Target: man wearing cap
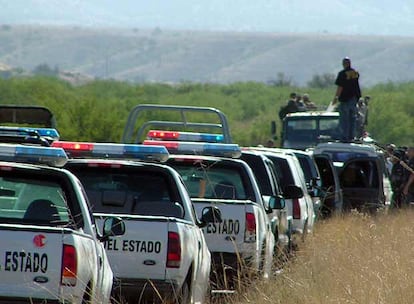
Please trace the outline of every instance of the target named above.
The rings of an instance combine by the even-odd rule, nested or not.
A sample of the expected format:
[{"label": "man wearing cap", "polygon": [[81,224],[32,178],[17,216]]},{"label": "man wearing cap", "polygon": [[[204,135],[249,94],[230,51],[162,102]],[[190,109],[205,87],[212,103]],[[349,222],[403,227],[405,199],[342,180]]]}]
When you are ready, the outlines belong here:
[{"label": "man wearing cap", "polygon": [[357,111],[357,103],[361,95],[359,83],[359,73],[351,67],[351,61],[349,57],[345,57],[342,61],[343,69],[338,74],[335,83],[337,88],[332,105],[335,104],[339,101],[338,111],[340,115],[339,120],[339,125],[341,129],[341,140],[346,141],[351,141],[355,138]]}]

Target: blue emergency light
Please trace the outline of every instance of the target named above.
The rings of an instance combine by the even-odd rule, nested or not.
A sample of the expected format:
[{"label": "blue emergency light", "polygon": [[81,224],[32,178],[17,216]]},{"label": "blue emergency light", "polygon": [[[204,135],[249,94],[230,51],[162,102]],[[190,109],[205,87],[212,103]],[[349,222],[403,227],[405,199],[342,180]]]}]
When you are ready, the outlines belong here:
[{"label": "blue emergency light", "polygon": [[207,143],[201,142],[186,142],[168,141],[150,140],[146,140],[142,143],[145,145],[154,145],[163,146],[167,148],[170,153],[181,154],[188,154],[212,156],[222,157],[239,158],[241,155],[241,151],[240,147],[236,144]]},{"label": "blue emergency light", "polygon": [[57,130],[52,128],[27,128],[27,130],[36,132],[42,137],[48,137],[54,140],[59,140],[60,136]]},{"label": "blue emergency light", "polygon": [[37,146],[30,146],[7,144],[0,144],[0,160],[5,161],[36,164],[46,164],[51,166],[60,167],[64,166],[66,163],[68,158],[64,150],[60,148],[47,147]]},{"label": "blue emergency light", "polygon": [[165,147],[157,146],[152,146],[133,144],[102,143],[76,142],[56,141],[52,143],[52,147],[56,147],[63,148],[68,153],[70,157],[77,158],[82,158],[86,157],[93,158],[106,158],[119,159],[142,160],[152,160],[162,162],[168,160],[169,155],[168,151]]},{"label": "blue emergency light", "polygon": [[6,133],[9,132],[18,133],[16,134],[24,135],[32,133],[36,133],[41,137],[46,137],[50,138],[54,140],[59,140],[60,136],[57,130],[52,128],[42,128],[22,127],[11,127],[7,126],[5,127],[0,127],[0,132]]},{"label": "blue emergency light", "polygon": [[176,141],[199,142],[221,143],[224,142],[224,136],[221,134],[202,133],[174,131],[150,130],[146,136],[150,139],[154,139]]}]

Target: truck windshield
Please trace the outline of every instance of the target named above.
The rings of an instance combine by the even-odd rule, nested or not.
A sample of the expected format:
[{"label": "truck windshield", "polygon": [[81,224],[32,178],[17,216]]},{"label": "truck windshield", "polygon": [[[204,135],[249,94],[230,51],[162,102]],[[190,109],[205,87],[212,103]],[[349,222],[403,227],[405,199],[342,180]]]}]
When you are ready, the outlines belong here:
[{"label": "truck windshield", "polygon": [[288,117],[285,119],[283,136],[284,146],[291,148],[302,148],[316,145],[320,140],[327,139],[333,139],[337,137],[339,121],[338,117],[322,116],[305,116],[303,117]]},{"label": "truck windshield", "polygon": [[282,158],[276,157],[270,155],[268,156],[274,164],[276,168],[282,186],[285,186],[295,184],[291,169],[287,160]]},{"label": "truck windshield", "polygon": [[361,158],[366,157],[369,155],[366,153],[357,152],[337,151],[325,151],[324,154],[328,154],[333,162],[336,163],[343,163],[349,160],[350,159],[357,158]]}]

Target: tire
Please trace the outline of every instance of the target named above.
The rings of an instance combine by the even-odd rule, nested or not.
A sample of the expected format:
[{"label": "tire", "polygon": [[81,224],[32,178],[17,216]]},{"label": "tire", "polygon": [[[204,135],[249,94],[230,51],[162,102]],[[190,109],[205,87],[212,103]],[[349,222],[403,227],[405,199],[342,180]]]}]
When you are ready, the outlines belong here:
[{"label": "tire", "polygon": [[80,303],[84,304],[88,304],[92,303],[91,298],[92,300],[92,291],[90,287],[90,285],[89,283],[86,287],[84,294],[82,298],[82,302]]},{"label": "tire", "polygon": [[189,284],[187,280],[183,283],[183,284],[178,294],[177,295],[177,299],[176,304],[191,304],[191,298]]},{"label": "tire", "polygon": [[308,234],[308,220],[306,220],[303,230],[302,237],[302,242],[305,242],[307,234]]}]

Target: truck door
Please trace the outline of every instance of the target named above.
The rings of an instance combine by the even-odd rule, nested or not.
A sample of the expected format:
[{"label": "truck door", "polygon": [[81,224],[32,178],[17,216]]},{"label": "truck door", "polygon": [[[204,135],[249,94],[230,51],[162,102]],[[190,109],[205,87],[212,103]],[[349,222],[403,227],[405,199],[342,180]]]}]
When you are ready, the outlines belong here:
[{"label": "truck door", "polygon": [[320,212],[323,218],[331,215],[335,212],[342,212],[343,203],[342,192],[338,175],[337,174],[332,163],[327,155],[314,155],[314,159],[318,168],[320,174],[321,182],[321,201],[322,199]]},{"label": "truck door", "polygon": [[339,173],[341,187],[343,192],[344,202],[344,208],[347,209],[355,208],[359,210],[364,210],[373,211],[384,204],[384,194],[382,184],[382,173],[380,173],[380,167],[378,159],[373,157],[374,158],[357,158],[351,159],[345,162]]}]

